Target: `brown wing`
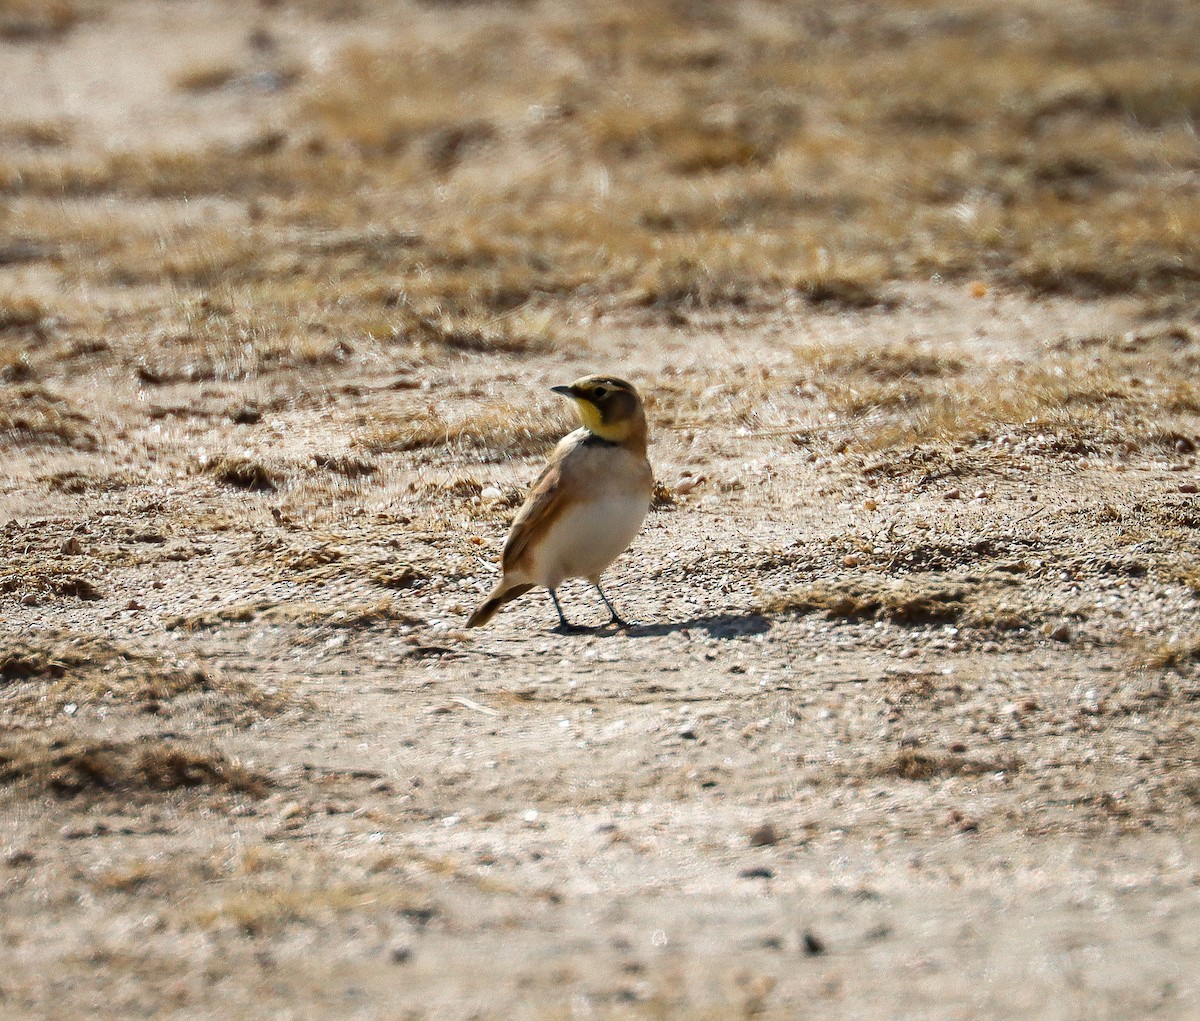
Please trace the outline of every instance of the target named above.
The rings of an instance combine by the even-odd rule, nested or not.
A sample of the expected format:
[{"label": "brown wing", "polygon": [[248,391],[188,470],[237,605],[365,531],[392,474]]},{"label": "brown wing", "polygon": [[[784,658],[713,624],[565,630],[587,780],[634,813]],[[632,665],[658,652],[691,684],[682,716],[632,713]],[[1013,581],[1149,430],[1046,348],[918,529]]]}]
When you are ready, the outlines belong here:
[{"label": "brown wing", "polygon": [[577,487],[564,484],[564,468],[570,475],[570,460],[562,456],[565,451],[556,450],[552,458],[534,484],[528,496],[515,517],[503,549],[502,569],[508,571],[517,565],[531,545],[542,536],[564,508],[577,501],[581,495]]}]

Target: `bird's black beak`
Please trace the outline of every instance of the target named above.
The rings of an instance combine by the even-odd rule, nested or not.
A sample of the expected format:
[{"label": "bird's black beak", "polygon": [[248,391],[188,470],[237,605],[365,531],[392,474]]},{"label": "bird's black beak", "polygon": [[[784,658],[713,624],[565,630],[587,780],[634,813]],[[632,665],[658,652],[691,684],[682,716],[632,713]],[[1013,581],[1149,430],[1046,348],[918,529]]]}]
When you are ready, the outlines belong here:
[{"label": "bird's black beak", "polygon": [[552,392],[565,396],[574,398],[574,397],[578,396],[573,386],[571,385],[559,385],[550,388]]}]

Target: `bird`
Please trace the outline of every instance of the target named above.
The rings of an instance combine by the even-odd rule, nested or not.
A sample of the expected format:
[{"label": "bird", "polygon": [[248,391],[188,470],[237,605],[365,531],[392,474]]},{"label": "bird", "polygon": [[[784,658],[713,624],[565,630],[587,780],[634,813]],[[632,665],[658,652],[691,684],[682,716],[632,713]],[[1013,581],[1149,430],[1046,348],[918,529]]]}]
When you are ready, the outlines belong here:
[{"label": "bird", "polygon": [[653,471],[647,456],[648,434],[643,402],[632,383],[608,375],[587,375],[568,385],[552,386],[551,391],[574,400],[583,425],[560,440],[514,519],[503,548],[500,580],[467,620],[467,627],[485,626],[502,606],[539,585],[548,589],[559,618],[560,629],[567,633],[588,630],[572,625],[565,616],[556,591],[565,578],[583,577],[593,584],[611,615],[609,624],[625,629],[630,625],[618,614],[600,584],[601,575],[629,546],[640,529],[650,506],[654,485]]}]

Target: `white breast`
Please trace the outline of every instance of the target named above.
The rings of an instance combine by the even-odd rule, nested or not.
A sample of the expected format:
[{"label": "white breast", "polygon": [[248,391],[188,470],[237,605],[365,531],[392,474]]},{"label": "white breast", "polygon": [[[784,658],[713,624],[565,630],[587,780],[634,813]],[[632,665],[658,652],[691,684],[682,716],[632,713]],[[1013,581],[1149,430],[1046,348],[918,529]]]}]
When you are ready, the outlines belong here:
[{"label": "white breast", "polygon": [[649,507],[649,494],[639,493],[626,496],[601,498],[570,506],[547,532],[537,547],[529,577],[536,583],[555,589],[566,577],[583,577],[595,580],[630,544],[638,533]]}]

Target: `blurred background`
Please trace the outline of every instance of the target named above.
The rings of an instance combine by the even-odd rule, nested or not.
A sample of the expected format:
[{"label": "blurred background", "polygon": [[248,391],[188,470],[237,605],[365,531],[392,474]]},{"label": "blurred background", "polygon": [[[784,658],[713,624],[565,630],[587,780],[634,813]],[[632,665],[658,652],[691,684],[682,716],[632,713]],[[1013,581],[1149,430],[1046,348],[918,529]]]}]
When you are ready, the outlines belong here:
[{"label": "blurred background", "polygon": [[[105,357],[142,365],[145,375],[224,378],[346,358],[360,346],[414,337],[454,348],[519,349],[541,343],[581,314],[620,310],[665,320],[699,310],[766,311],[798,300],[829,311],[887,306],[889,281],[944,279],[1015,288],[1033,295],[1131,296],[1156,315],[1190,311],[1200,293],[1200,150],[1200,7],[1187,1],[843,3],[673,0],[562,2],[139,2],[135,0],[0,0],[0,318],[8,376],[48,355],[45,342],[96,338],[99,315],[121,314],[121,338],[104,337]],[[84,370],[98,352],[56,347]],[[183,351],[162,355],[164,330]]]}]

